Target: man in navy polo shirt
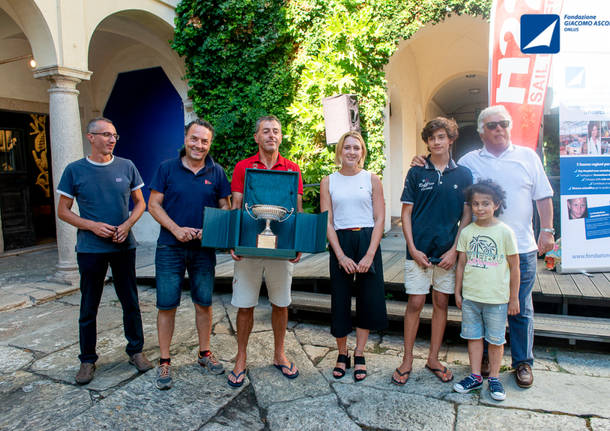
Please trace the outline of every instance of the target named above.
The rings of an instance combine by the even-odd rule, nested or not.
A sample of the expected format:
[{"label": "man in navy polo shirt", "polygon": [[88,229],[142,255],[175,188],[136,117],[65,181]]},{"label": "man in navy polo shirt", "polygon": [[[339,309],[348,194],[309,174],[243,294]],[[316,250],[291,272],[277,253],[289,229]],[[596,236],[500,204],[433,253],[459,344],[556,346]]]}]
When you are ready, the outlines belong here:
[{"label": "man in navy polo shirt", "polygon": [[404,319],[404,355],[402,363],[393,374],[392,381],[399,385],[405,384],[412,369],[413,348],[419,324],[419,316],[431,287],[433,303],[430,349],[426,367],[442,381],[447,382],[453,379],[452,372],[442,365],[438,358],[447,318],[448,300],[455,288],[455,267],[458,232],[470,222],[471,210],[465,202],[464,189],[472,184],[472,173],[466,168],[455,164],[450,155],[451,146],[458,137],[458,127],[456,121],[441,117],[437,117],[426,124],[421,135],[430,152],[423,167],[415,166],[408,171],[402,196],[402,226],[407,245],[405,268],[405,289],[409,297]]},{"label": "man in navy polo shirt", "polygon": [[199,348],[198,363],[214,374],[224,373],[223,367],[210,350],[210,340],[212,321],[212,296],[216,259],[214,249],[202,248],[200,244],[203,221],[203,212],[205,207],[229,208],[228,196],[232,193],[223,168],[215,162],[209,154],[214,132],[210,123],[198,119],[185,126],[184,146],[179,157],[163,162],[159,167],[150,185],[149,212],[161,226],[155,257],[158,317],[157,323],[160,352],[160,363],[158,368],[157,385],[159,389],[169,389],[172,385],[170,362],[170,347],[173,334],[176,310],[180,303],[182,281],[186,270],[189,274],[191,294],[196,313],[196,325],[199,338]]},{"label": "man in navy polo shirt", "polygon": [[[119,137],[112,122],[108,118],[98,117],[88,122],[86,139],[91,143],[91,155],[69,164],[63,173],[57,189],[60,196],[57,212],[60,219],[78,228],[76,250],[80,276],[81,299],[79,321],[80,360],[81,364],[75,379],[78,384],[88,384],[93,378],[97,359],[96,348],[96,320],[108,266],[112,268],[115,291],[123,309],[123,320],[125,336],[128,342],[126,352],[130,357],[129,362],[143,372],[153,367],[142,352],[144,341],[141,313],[139,308],[135,269],[136,242],[131,229],[142,214],[146,206],[141,189],[144,184],[134,164],[129,160],[114,156],[113,151]],[[79,216],[71,210],[75,199],[79,207]],[[130,196],[135,204],[130,215],[128,206]]]}]

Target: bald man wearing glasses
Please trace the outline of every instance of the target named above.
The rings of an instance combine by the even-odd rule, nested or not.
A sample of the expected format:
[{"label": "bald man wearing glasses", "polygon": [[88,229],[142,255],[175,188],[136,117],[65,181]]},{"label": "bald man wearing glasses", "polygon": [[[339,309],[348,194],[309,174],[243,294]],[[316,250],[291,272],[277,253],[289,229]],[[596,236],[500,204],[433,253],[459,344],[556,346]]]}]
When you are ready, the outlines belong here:
[{"label": "bald man wearing glasses", "polygon": [[[143,329],[137,291],[135,269],[136,242],[131,229],[147,207],[141,189],[144,185],[141,176],[133,163],[129,160],[114,156],[113,152],[119,137],[111,120],[100,116],[89,121],[86,137],[91,146],[91,155],[67,165],[56,190],[60,196],[57,212],[60,219],[78,228],[76,248],[80,277],[81,300],[79,322],[80,359],[81,365],[75,379],[78,384],[88,384],[93,378],[97,359],[96,346],[96,321],[107,269],[111,266],[115,291],[122,306],[124,331],[127,342],[126,351],[130,363],[141,372],[151,369],[152,365],[142,351],[144,343]],[[78,202],[79,214],[72,210],[74,200]],[[129,212],[129,198],[134,202],[133,211]]]}]

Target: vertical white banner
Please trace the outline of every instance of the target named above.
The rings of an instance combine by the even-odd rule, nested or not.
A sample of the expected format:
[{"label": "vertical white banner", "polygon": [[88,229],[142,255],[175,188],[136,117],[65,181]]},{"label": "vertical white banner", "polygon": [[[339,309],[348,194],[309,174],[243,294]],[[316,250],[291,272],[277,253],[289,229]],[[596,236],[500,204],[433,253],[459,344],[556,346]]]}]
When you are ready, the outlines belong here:
[{"label": "vertical white banner", "polygon": [[560,151],[562,272],[595,271],[606,271],[610,269],[610,45],[610,2],[595,0],[565,0],[561,18],[561,50],[554,60],[553,76],[553,87],[560,102]]}]

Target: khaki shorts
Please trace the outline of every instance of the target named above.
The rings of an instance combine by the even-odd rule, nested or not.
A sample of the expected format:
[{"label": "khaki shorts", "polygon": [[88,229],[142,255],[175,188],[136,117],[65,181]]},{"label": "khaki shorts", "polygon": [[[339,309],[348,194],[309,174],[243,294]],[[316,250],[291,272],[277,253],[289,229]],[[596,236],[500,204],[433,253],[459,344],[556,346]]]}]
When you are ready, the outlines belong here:
[{"label": "khaki shorts", "polygon": [[234,261],[233,293],[231,304],[236,307],[243,308],[250,308],[258,305],[258,300],[261,284],[264,276],[270,302],[279,307],[287,307],[291,302],[291,287],[294,264],[286,260],[262,258],[243,258],[242,261]]},{"label": "khaki shorts", "polygon": [[431,285],[435,291],[447,294],[454,294],[455,288],[455,266],[449,270],[442,269],[437,265],[433,265],[428,268],[422,268],[413,260],[406,259],[405,262],[405,292],[408,294],[429,294]]}]

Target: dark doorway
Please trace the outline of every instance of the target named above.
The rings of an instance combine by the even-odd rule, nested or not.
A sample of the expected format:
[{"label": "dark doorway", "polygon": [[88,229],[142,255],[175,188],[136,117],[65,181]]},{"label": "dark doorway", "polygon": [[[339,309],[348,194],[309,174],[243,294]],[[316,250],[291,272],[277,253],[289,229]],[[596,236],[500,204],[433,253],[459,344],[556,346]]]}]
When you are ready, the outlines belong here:
[{"label": "dark doorway", "polygon": [[468,125],[460,127],[458,139],[456,141],[453,146],[453,151],[452,155],[453,159],[457,162],[461,157],[472,150],[482,148],[482,142],[478,133],[476,129],[476,125]]},{"label": "dark doorway", "polygon": [[138,169],[146,185],[143,189],[144,197],[148,201],[149,191],[148,186],[161,161],[178,156],[178,150],[182,147],[184,138],[184,112],[181,98],[161,68],[154,68],[121,73],[118,76],[104,111],[104,116],[114,121],[120,139],[115,148],[114,154],[132,160]]},{"label": "dark doorway", "polygon": [[0,209],[4,247],[4,251],[55,241],[55,227],[52,186],[51,164],[48,138],[48,116],[44,114],[0,111]]}]

